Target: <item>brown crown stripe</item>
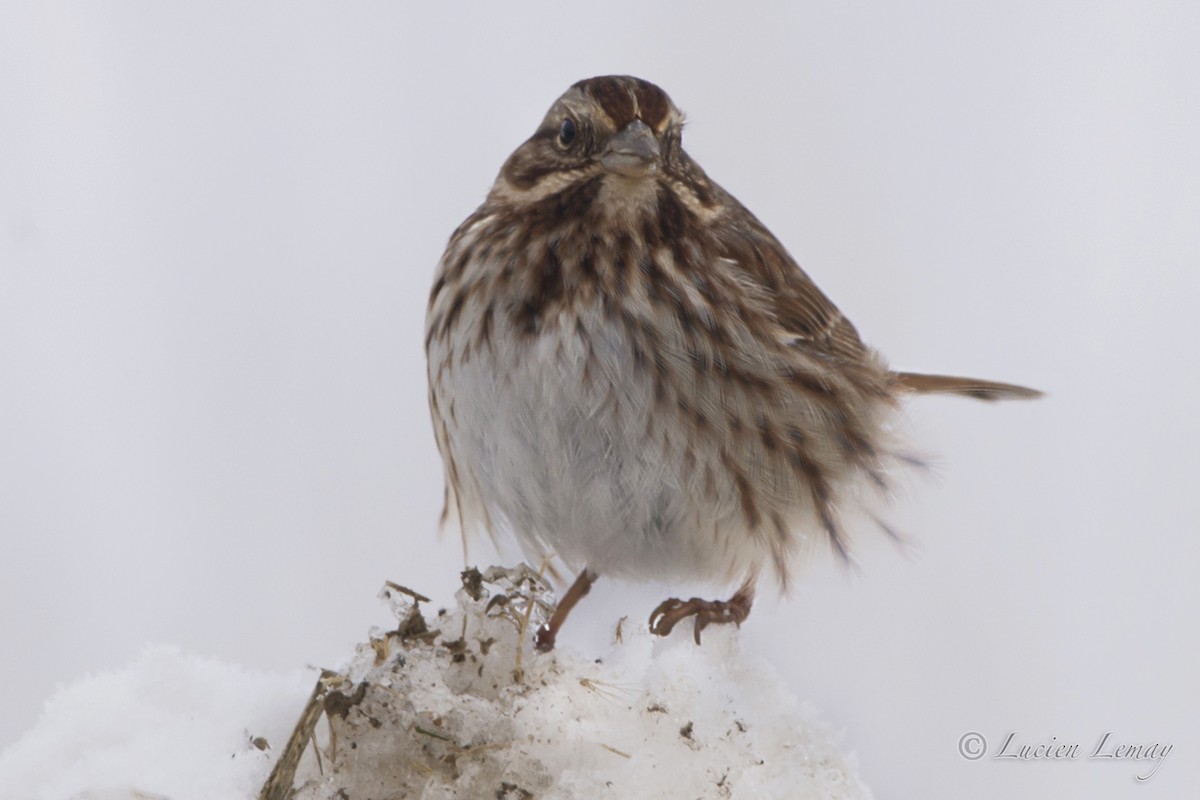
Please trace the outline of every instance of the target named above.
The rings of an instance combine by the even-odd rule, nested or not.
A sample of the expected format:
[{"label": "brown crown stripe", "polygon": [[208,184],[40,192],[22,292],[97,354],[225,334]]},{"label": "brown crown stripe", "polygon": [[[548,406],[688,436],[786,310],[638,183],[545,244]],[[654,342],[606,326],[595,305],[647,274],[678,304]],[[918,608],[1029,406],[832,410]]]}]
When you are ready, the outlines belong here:
[{"label": "brown crown stripe", "polygon": [[618,130],[638,118],[656,130],[661,130],[668,120],[671,103],[666,93],[652,83],[629,76],[603,76],[580,81],[573,86],[593,98]]}]

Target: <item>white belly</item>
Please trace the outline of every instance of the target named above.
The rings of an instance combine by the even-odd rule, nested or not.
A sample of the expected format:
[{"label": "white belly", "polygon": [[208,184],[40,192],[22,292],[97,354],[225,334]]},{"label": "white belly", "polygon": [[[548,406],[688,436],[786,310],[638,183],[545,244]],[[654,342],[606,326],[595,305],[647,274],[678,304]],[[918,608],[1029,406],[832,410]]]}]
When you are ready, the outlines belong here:
[{"label": "white belly", "polygon": [[[633,361],[629,344],[613,326],[605,325],[598,311],[583,310],[577,328],[574,318],[547,321],[535,339],[523,338],[507,327],[497,328],[490,348],[475,350],[466,360],[456,356],[434,389],[447,420],[448,443],[459,472],[459,502],[468,528],[481,509],[496,526],[514,533],[531,562],[554,553],[572,570],[588,567],[602,574],[647,578],[738,579],[760,555],[745,536],[730,536],[730,522],[739,516],[731,487],[719,485],[702,490],[684,451],[692,444],[686,430],[655,423],[653,381]],[[435,370],[447,357],[446,343],[434,343],[429,355]]]}]

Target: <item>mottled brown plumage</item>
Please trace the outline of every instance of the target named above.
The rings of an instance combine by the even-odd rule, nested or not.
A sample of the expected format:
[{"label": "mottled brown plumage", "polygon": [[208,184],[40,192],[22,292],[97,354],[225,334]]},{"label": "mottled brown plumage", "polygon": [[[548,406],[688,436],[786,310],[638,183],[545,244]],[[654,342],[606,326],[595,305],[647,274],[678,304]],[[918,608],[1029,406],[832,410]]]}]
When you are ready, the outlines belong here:
[{"label": "mottled brown plumage", "polygon": [[[735,603],[665,602],[652,617],[652,629],[665,634],[682,616],[697,615],[697,631],[710,621],[741,621],[749,610],[756,575],[767,568],[786,589],[792,566],[818,530],[843,558],[850,552],[840,516],[862,484],[886,486],[889,465],[898,456],[887,432],[897,399],[908,392],[950,392],[987,399],[1037,396],[1033,390],[988,381],[892,372],[761,222],[705,174],[681,147],[682,116],[661,88],[632,77],[599,77],[577,83],[555,103],[536,132],[508,158],[484,204],[455,231],[436,273],[427,324],[431,408],[437,440],[446,466],[447,512],[468,532],[511,530],[531,558],[554,555],[581,572],[571,599],[581,598],[597,574],[741,582]],[[541,644],[549,647],[562,617],[555,617]]]}]

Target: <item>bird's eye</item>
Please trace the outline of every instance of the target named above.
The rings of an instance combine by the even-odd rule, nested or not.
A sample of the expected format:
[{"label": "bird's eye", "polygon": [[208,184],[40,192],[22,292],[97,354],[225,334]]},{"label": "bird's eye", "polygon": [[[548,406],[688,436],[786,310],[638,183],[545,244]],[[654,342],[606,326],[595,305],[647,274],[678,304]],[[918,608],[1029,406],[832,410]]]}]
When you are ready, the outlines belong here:
[{"label": "bird's eye", "polygon": [[573,120],[569,118],[564,118],[561,123],[558,138],[559,144],[564,147],[568,147],[575,141],[577,134],[576,126]]}]

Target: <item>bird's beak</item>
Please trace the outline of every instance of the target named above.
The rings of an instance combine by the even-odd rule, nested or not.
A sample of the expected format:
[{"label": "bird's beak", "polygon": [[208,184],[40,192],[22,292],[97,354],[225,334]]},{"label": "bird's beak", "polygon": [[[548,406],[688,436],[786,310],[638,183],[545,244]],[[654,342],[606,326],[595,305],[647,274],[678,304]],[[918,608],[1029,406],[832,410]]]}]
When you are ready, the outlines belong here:
[{"label": "bird's beak", "polygon": [[661,153],[658,141],[652,129],[639,119],[635,119],[609,140],[607,149],[601,154],[600,161],[606,170],[628,177],[638,177],[652,174],[657,171],[661,157]]}]

